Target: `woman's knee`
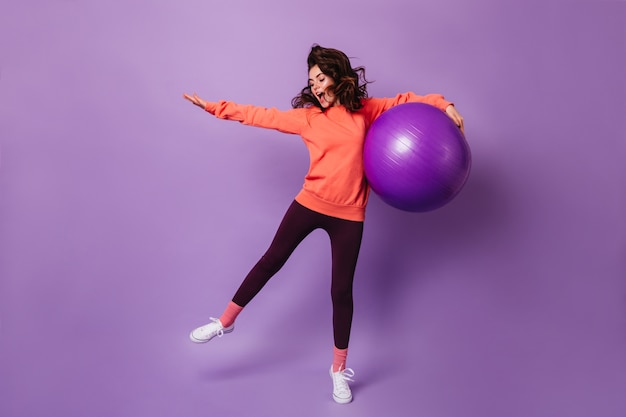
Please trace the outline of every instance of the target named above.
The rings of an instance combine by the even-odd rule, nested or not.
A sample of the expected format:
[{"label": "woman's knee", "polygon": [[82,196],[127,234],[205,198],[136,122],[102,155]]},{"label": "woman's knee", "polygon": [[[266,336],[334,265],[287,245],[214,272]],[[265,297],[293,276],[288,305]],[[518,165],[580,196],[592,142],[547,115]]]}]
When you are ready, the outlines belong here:
[{"label": "woman's knee", "polygon": [[333,304],[348,305],[352,305],[353,298],[352,285],[332,285],[331,290],[331,296]]}]

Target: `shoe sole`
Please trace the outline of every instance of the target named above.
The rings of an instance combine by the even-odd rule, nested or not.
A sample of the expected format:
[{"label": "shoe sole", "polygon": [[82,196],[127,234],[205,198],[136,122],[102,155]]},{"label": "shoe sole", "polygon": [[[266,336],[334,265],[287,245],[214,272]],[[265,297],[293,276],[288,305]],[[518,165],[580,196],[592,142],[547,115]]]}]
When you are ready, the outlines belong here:
[{"label": "shoe sole", "polygon": [[[193,336],[193,331],[192,331],[189,336],[190,340],[195,343],[206,343],[216,337],[217,336],[214,336],[208,339],[198,339]],[[233,327],[223,329],[223,333],[225,334],[230,333],[234,330],[234,326],[231,326]]]},{"label": "shoe sole", "polygon": [[347,404],[351,402],[352,402],[352,396],[346,399],[341,398],[337,397],[333,394],[333,398],[336,403],[343,404]]}]

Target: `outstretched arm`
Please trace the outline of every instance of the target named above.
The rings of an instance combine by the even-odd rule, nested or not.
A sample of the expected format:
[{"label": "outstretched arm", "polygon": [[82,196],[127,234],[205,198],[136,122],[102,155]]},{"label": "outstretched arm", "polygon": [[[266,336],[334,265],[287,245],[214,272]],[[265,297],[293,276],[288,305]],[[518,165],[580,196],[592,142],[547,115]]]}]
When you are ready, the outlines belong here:
[{"label": "outstretched arm", "polygon": [[305,109],[293,109],[286,111],[281,111],[275,108],[270,108],[248,105],[242,105],[235,103],[222,100],[215,102],[205,101],[195,93],[193,95],[183,94],[183,98],[206,111],[221,119],[237,121],[243,124],[253,126],[277,130],[286,133],[295,134],[299,134],[305,129],[308,124]]}]

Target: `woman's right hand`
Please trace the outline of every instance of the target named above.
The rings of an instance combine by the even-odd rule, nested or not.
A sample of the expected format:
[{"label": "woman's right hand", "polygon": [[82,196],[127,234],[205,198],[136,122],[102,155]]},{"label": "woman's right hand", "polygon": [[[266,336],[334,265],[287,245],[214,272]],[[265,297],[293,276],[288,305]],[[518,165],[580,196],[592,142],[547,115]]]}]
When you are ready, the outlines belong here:
[{"label": "woman's right hand", "polygon": [[194,95],[183,94],[183,97],[188,100],[192,103],[202,108],[203,109],[205,109],[207,102],[201,98],[195,93],[192,94]]}]

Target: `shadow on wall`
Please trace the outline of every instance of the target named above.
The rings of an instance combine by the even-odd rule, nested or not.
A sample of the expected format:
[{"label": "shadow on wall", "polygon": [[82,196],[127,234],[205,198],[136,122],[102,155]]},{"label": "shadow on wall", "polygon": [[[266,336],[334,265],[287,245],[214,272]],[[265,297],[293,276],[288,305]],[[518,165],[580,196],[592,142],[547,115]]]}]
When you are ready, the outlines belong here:
[{"label": "shadow on wall", "polygon": [[413,213],[401,211],[387,205],[375,195],[371,196],[358,274],[356,290],[364,289],[362,296],[366,298],[375,296],[375,300],[367,300],[369,310],[380,310],[379,317],[389,317],[400,297],[416,284],[421,285],[432,276],[438,276],[455,268],[463,275],[462,279],[472,279],[470,270],[461,266],[471,258],[471,263],[480,262],[480,256],[489,255],[489,249],[501,244],[502,236],[507,234],[506,228],[515,224],[511,219],[513,210],[506,197],[507,193],[497,174],[488,166],[474,163],[469,179],[464,188],[456,198],[444,207],[425,213]]}]

